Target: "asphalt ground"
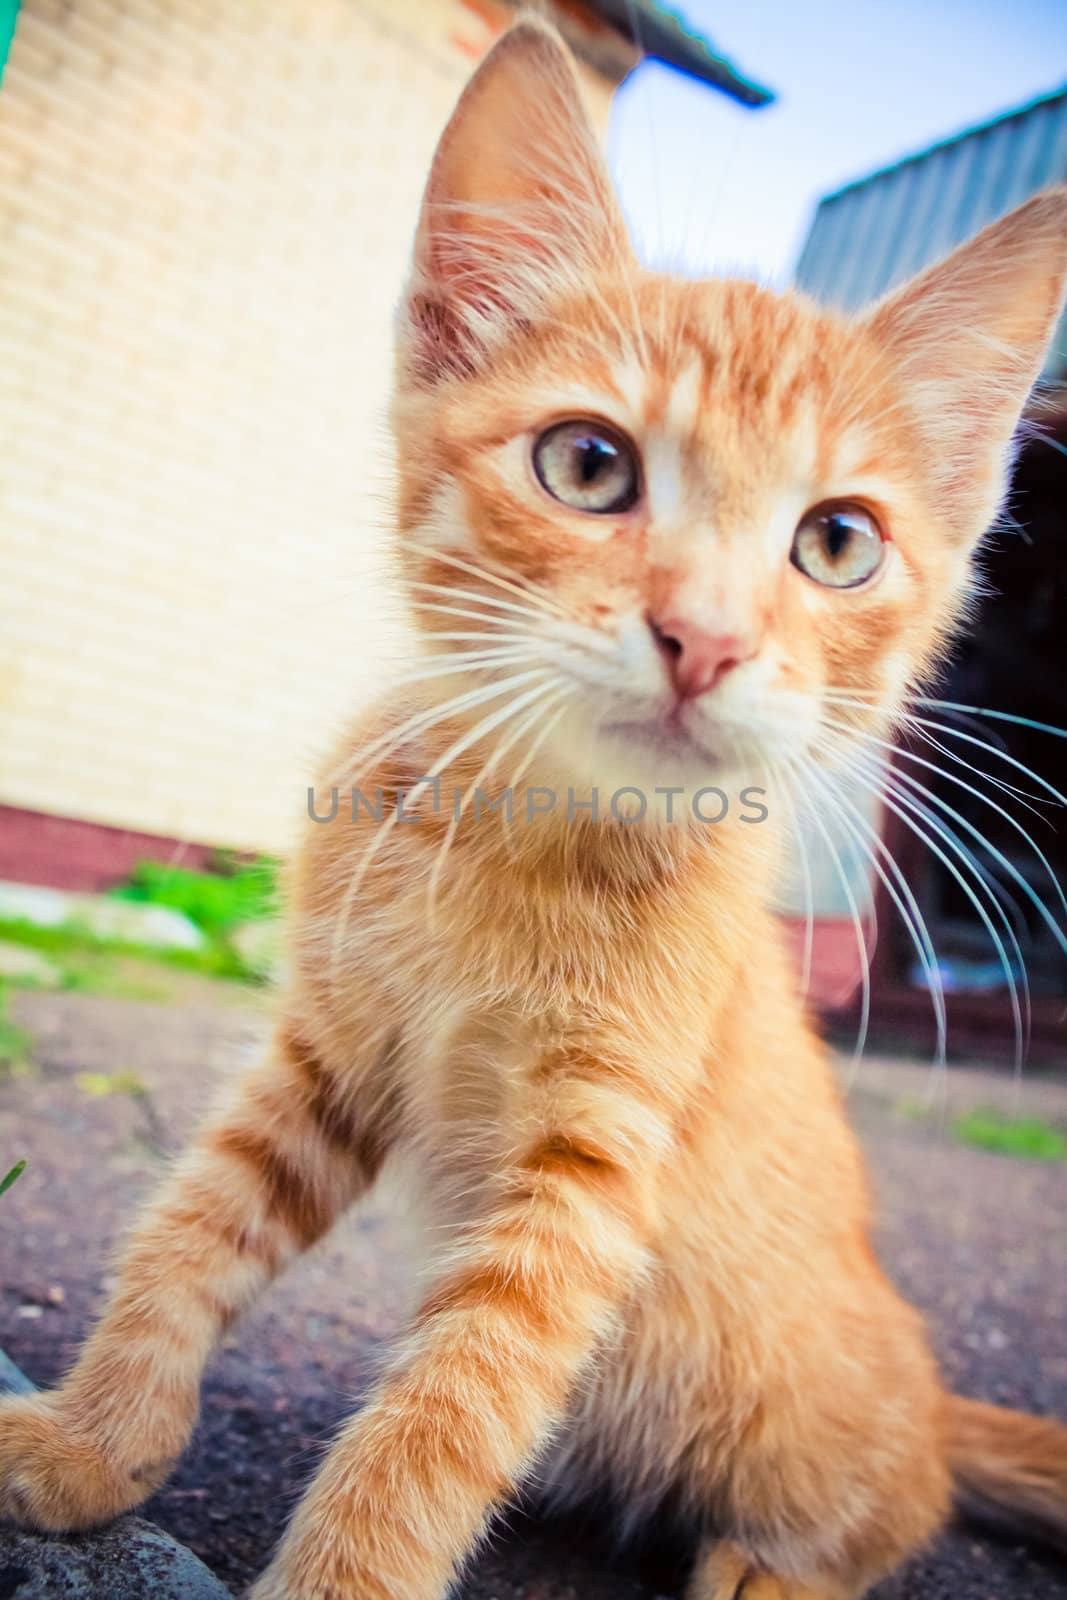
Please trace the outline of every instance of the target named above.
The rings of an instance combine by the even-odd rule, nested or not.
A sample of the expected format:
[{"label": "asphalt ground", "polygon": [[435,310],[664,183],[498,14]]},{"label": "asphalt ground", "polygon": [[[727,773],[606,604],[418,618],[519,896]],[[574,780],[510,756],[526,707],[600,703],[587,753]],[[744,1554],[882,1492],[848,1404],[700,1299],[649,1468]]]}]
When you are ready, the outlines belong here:
[{"label": "asphalt ground", "polygon": [[[14,1010],[34,1039],[32,1070],[0,1083],[0,1161],[26,1156],[28,1172],[0,1201],[0,1344],[37,1384],[52,1384],[71,1361],[108,1284],[110,1249],[171,1151],[180,1146],[221,1072],[254,1047],[266,1028],[261,1012],[203,994],[178,1007],[72,994],[23,994]],[[850,1103],[868,1153],[882,1218],[882,1252],[901,1290],[927,1313],[946,1378],[962,1392],[1067,1419],[1067,1163],[1030,1161],[972,1149],[953,1138],[946,1117],[919,1115],[925,1074],[881,1062],[859,1072]],[[325,1440],[367,1387],[406,1303],[400,1239],[389,1211],[379,1207],[350,1218],[292,1271],[226,1341],[206,1378],[203,1424],[177,1473],[145,1512],[199,1555],[237,1594],[261,1567]],[[547,1523],[516,1515],[494,1535],[458,1590],[463,1600],[654,1600],[679,1594],[688,1553],[663,1539],[640,1551],[615,1549],[604,1525],[586,1520]],[[878,1600],[1065,1600],[1067,1567],[1054,1557],[957,1527],[878,1592]],[[958,1108],[1010,1095],[1004,1082],[970,1070],[948,1080]],[[1067,1089],[1045,1081],[1031,1092],[1043,1115],[1067,1114]]]}]

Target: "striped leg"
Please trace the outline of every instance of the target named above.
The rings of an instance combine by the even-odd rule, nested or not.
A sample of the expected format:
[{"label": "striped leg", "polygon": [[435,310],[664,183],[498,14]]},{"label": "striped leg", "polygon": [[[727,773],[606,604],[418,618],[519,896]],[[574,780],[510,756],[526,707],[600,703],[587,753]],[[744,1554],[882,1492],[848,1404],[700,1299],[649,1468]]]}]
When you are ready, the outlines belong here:
[{"label": "striped leg", "polygon": [[338,1089],[292,1033],[281,1032],[264,1064],[242,1078],[230,1104],[208,1123],[142,1218],[123,1257],[115,1293],[71,1373],[55,1393],[0,1403],[0,1511],[36,1527],[55,1530],[88,1527],[138,1503],[163,1481],[186,1443],[196,1420],[201,1370],[221,1333],[293,1255],[313,1243],[374,1177],[382,1151],[350,1115]]},{"label": "striped leg", "polygon": [[270,1569],[252,1591],[254,1600],[438,1600],[496,1508],[506,1499],[564,1411],[571,1387],[643,1264],[651,1211],[658,1122],[655,1108],[609,1083],[564,1078],[569,1064],[545,1065],[542,1091],[531,1098],[528,1143],[516,1150],[501,1175],[500,1202],[467,1238],[422,1306],[407,1343],[366,1408],[345,1427],[304,1499]]}]

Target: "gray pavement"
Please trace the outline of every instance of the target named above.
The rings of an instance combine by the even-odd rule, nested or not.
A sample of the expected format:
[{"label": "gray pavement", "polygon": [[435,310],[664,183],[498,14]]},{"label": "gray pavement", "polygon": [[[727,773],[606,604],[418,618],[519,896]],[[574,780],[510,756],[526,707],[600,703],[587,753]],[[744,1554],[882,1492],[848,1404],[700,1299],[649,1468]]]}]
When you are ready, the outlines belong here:
[{"label": "gray pavement", "polygon": [[[69,1363],[107,1284],[110,1246],[171,1149],[179,1147],[221,1070],[263,1036],[263,1015],[230,1004],[192,1003],[178,1008],[78,995],[22,995],[15,1004],[19,1021],[35,1035],[35,1071],[0,1085],[0,1153],[29,1158],[29,1171],[0,1201],[0,1343],[36,1383],[50,1384]],[[1028,1162],[962,1146],[951,1137],[948,1114],[918,1115],[931,1081],[922,1068],[878,1061],[861,1067],[851,1105],[869,1153],[881,1217],[884,1254],[900,1287],[927,1312],[946,1375],[963,1392],[1067,1418],[1067,1164]],[[147,1515],[194,1551],[236,1594],[261,1567],[323,1441],[368,1384],[403,1305],[402,1253],[392,1218],[382,1209],[353,1218],[299,1264],[226,1343],[206,1377],[204,1422],[176,1476],[146,1507]],[[678,1595],[686,1554],[666,1541],[640,1552],[616,1550],[595,1522],[542,1523],[516,1517],[487,1547],[461,1586],[461,1600],[651,1600]],[[955,1528],[879,1593],[879,1600],[1065,1600],[1067,1568],[1052,1557]],[[953,1114],[1016,1092],[1006,1082],[972,1070],[949,1077]],[[29,1557],[0,1542],[0,1600],[53,1600],[53,1590],[18,1587]],[[1067,1124],[1067,1088],[1048,1079],[1024,1088],[1021,1110]],[[105,1566],[90,1592],[106,1600],[135,1592],[115,1588]],[[108,1095],[85,1071],[128,1085]],[[144,1600],[164,1592],[148,1585]]]}]

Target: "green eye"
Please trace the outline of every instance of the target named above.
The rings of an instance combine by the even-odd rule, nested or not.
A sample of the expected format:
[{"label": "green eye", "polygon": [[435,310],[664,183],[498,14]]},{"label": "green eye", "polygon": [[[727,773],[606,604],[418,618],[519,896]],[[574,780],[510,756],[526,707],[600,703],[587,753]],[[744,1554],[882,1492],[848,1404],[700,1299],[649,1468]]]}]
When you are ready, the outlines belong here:
[{"label": "green eye", "polygon": [[543,488],[556,500],[576,510],[598,514],[618,513],[630,509],[638,500],[640,477],[636,449],[622,434],[599,422],[576,420],[555,424],[538,437],[533,448],[533,464],[536,475]]},{"label": "green eye", "polygon": [[823,586],[837,588],[857,587],[872,578],[882,566],[886,547],[885,538],[873,515],[861,507],[844,503],[828,503],[814,508],[807,513],[797,527],[791,550],[791,562],[806,576]]}]

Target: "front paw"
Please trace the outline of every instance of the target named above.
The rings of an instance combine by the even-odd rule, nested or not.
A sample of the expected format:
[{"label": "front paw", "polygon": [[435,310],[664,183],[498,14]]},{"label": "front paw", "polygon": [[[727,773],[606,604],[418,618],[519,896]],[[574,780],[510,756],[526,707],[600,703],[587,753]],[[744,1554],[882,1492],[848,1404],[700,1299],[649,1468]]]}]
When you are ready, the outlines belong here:
[{"label": "front paw", "polygon": [[246,1593],[245,1600],[295,1600],[295,1592],[288,1586],[283,1577],[272,1568],[262,1575]]},{"label": "front paw", "polygon": [[405,1578],[387,1581],[369,1570],[343,1538],[331,1538],[327,1535],[308,1546],[301,1547],[290,1538],[285,1540],[274,1561],[247,1593],[244,1600],[400,1600],[432,1593],[436,1600],[445,1592],[439,1584],[409,1583]]},{"label": "front paw", "polygon": [[253,1585],[246,1593],[245,1600],[323,1600],[327,1596],[331,1596],[336,1592],[318,1587],[309,1587],[309,1583],[283,1571],[276,1561]]},{"label": "front paw", "polygon": [[285,1569],[276,1561],[253,1585],[246,1595],[244,1600],[363,1600],[363,1590],[359,1588],[341,1587],[325,1575],[317,1576],[307,1571],[298,1576],[292,1569]]},{"label": "front paw", "polygon": [[89,1435],[72,1426],[64,1415],[61,1394],[11,1398],[0,1401],[0,1514],[25,1526],[52,1532],[78,1530],[108,1521],[143,1501],[165,1476],[168,1463],[144,1472],[124,1470],[96,1445]]}]

